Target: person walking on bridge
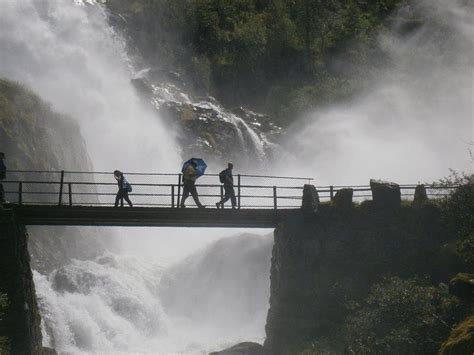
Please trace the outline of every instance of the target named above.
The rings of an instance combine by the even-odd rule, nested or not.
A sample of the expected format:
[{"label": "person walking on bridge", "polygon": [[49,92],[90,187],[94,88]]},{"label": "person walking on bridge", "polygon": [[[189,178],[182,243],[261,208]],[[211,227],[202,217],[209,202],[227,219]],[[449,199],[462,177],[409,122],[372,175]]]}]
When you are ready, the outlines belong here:
[{"label": "person walking on bridge", "polygon": [[114,176],[117,181],[118,187],[119,189],[117,193],[115,201],[115,206],[113,207],[118,207],[120,201],[121,205],[122,207],[123,205],[123,200],[125,199],[130,207],[134,207],[128,195],[132,190],[131,186],[125,178],[122,172],[118,170],[114,170]]},{"label": "person walking on bridge", "polygon": [[219,173],[219,178],[221,183],[223,183],[225,194],[221,201],[217,202],[216,205],[217,208],[224,208],[224,203],[230,199],[232,204],[232,209],[235,209],[237,203],[234,188],[232,171],[233,169],[233,165],[230,161],[227,168]]},{"label": "person walking on bridge", "polygon": [[205,208],[205,206],[200,203],[195,183],[198,175],[196,168],[197,164],[193,161],[188,165],[183,172],[183,193],[180,206],[181,208],[185,208],[185,201],[189,196],[191,194],[198,208]]},{"label": "person walking on bridge", "polygon": [[[0,181],[5,179],[7,170],[5,163],[4,164],[5,154],[2,152],[0,152]],[[3,184],[0,183],[0,204],[6,203],[5,202],[5,194]]]}]

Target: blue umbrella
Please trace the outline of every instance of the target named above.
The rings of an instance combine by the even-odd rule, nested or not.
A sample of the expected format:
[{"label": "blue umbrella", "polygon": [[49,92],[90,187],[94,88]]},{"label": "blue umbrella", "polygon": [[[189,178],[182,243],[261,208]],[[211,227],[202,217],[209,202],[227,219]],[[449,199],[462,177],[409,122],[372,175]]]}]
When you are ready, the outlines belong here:
[{"label": "blue umbrella", "polygon": [[190,159],[184,163],[181,171],[182,171],[183,174],[184,172],[189,165],[193,162],[196,164],[196,169],[197,175],[195,176],[199,177],[203,175],[207,167],[207,165],[202,158],[192,158]]}]

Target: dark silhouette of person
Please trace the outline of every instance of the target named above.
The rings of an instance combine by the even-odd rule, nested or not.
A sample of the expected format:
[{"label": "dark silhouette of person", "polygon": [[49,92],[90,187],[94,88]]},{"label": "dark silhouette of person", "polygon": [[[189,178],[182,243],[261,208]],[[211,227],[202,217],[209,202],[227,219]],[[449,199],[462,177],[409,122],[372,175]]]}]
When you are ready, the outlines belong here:
[{"label": "dark silhouette of person", "polygon": [[230,161],[227,168],[219,173],[219,177],[222,183],[224,188],[225,194],[222,200],[216,203],[216,207],[219,208],[219,206],[224,209],[224,203],[230,199],[232,204],[232,208],[235,209],[237,203],[234,188],[232,171],[233,169],[233,165]]},{"label": "dark silhouette of person", "polygon": [[[7,170],[4,160],[5,158],[5,154],[2,152],[0,152],[0,181],[5,179]],[[0,204],[6,203],[5,202],[5,193],[4,189],[3,184],[0,183]]]},{"label": "dark silhouette of person", "polygon": [[181,208],[185,208],[185,201],[189,196],[190,193],[193,198],[196,205],[200,208],[205,208],[205,206],[200,203],[195,183],[197,178],[196,163],[192,161],[186,168],[183,174],[183,193],[180,206]]},{"label": "dark silhouette of person", "polygon": [[123,173],[118,170],[114,170],[114,176],[117,181],[118,187],[119,188],[116,197],[115,202],[115,206],[113,207],[118,207],[120,201],[121,205],[122,208],[123,205],[123,200],[127,201],[127,202],[130,207],[134,207],[128,195],[129,192],[131,192],[131,186],[125,178],[123,174]]}]

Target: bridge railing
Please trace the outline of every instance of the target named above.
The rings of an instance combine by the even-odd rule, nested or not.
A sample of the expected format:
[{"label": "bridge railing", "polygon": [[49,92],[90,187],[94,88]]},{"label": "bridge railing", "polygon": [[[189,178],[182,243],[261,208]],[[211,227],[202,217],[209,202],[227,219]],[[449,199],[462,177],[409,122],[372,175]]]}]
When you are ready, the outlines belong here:
[{"label": "bridge railing", "polygon": [[[74,206],[84,205],[91,206],[113,206],[118,187],[111,172],[48,171],[8,171],[14,179],[2,181],[8,201],[22,205],[32,204]],[[234,186],[237,202],[237,208],[251,208],[268,209],[297,208],[301,207],[303,184],[314,182],[312,178],[288,177],[257,175],[234,174]],[[183,193],[182,174],[152,173],[124,173],[127,179],[133,185],[133,191],[129,195],[135,206],[146,207],[164,207],[179,208]],[[196,186],[202,203],[211,207],[224,196],[224,190],[218,179],[218,174],[206,174],[198,179]],[[328,185],[326,186],[316,186],[321,201],[330,201],[341,188],[352,188],[354,192],[353,197],[355,201],[369,200],[372,196],[370,185]],[[441,186],[426,184],[425,188],[429,197],[436,198],[447,196],[456,186]],[[417,184],[400,185],[402,199],[412,199]],[[190,195],[185,204],[189,207],[196,207]],[[225,207],[231,207],[228,201]]]},{"label": "bridge railing", "polygon": [[[17,170],[8,172],[14,179],[2,181],[8,201],[23,205],[33,204],[75,206],[79,205],[96,206],[113,206],[118,188],[117,184],[111,172],[46,171],[27,171]],[[234,174],[234,188],[236,196],[237,208],[297,208],[301,206],[302,192],[304,183],[311,182],[313,178],[285,177],[258,175]],[[149,207],[166,207],[179,208],[183,193],[182,174],[150,173],[123,173],[134,189],[129,195],[134,206]],[[216,203],[224,197],[224,187],[219,182],[218,174],[206,174],[198,179],[196,185],[201,203],[214,208]],[[195,207],[191,195],[186,202],[186,207]],[[230,200],[225,207],[232,206]]]}]

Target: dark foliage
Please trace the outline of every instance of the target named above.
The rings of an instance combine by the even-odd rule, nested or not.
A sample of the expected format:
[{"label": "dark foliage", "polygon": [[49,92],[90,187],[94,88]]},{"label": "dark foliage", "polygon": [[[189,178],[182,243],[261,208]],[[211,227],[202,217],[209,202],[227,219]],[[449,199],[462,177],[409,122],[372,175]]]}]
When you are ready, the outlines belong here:
[{"label": "dark foliage", "polygon": [[248,105],[271,114],[282,123],[288,122],[297,113],[350,96],[371,75],[367,73],[369,59],[372,67],[377,57],[383,61],[383,54],[377,51],[376,39],[381,30],[391,26],[393,13],[398,16],[398,22],[410,21],[414,15],[405,0],[350,1],[336,0],[327,1],[313,0],[110,0],[106,4],[111,11],[113,22],[121,29],[126,29],[133,44],[152,65],[159,65],[165,70],[176,70],[185,72],[198,91],[211,93],[228,105]]}]

